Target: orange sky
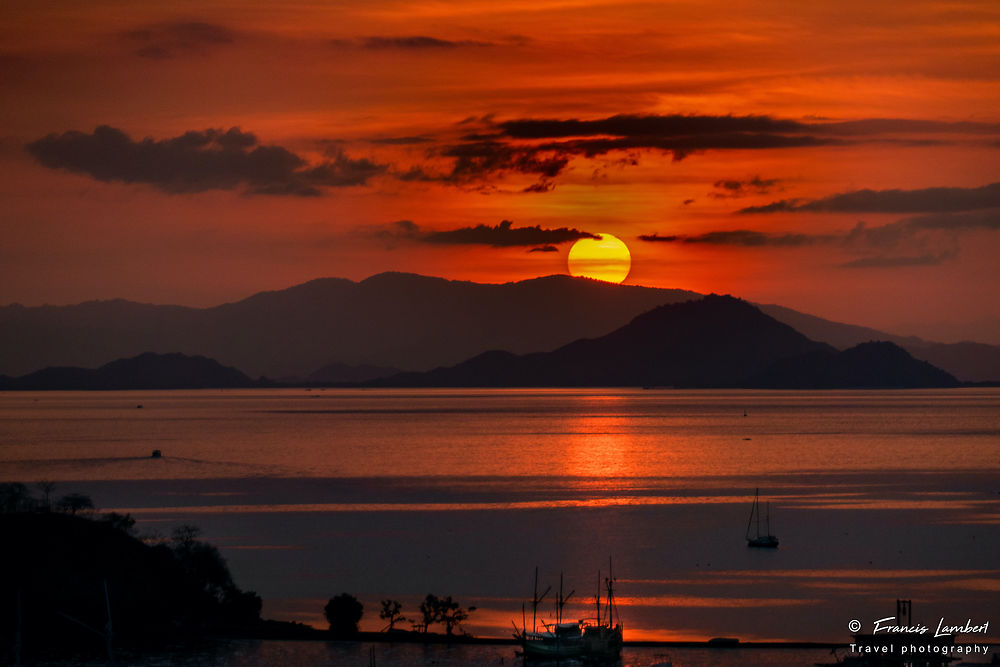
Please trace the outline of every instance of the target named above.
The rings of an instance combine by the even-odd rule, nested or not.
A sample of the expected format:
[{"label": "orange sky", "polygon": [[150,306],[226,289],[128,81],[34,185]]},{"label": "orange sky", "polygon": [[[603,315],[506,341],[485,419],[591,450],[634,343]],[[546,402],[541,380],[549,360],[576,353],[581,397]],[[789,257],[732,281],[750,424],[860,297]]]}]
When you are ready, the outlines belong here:
[{"label": "orange sky", "polygon": [[1000,111],[1000,7],[994,2],[720,2],[480,1],[295,3],[199,2],[142,3],[9,0],[0,7],[0,201],[0,303],[67,303],[114,296],[149,302],[210,305],[326,275],[359,279],[389,269],[494,283],[564,272],[567,251],[579,234],[612,233],[628,244],[634,263],[628,283],[728,293],[845,321],[948,340],[960,337],[1000,342],[1000,268]]}]

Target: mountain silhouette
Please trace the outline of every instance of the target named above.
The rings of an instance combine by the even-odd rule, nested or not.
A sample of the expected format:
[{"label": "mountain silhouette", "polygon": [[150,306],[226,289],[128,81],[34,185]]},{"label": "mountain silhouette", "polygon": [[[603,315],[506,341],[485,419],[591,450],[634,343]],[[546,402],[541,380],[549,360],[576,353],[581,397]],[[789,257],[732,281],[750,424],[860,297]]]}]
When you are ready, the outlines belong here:
[{"label": "mountain silhouette", "polygon": [[408,370],[423,370],[460,361],[488,349],[507,349],[518,353],[548,350],[578,338],[598,336],[620,327],[636,315],[661,304],[686,300],[699,295],[688,291],[624,286],[562,275],[504,284],[482,284],[399,273],[381,273],[360,282],[332,278],[320,279],[283,290],[259,293],[244,300],[205,309],[139,304],[121,300],[90,302],[74,306],[0,307],[0,373],[20,375],[49,366],[95,367],[112,359],[136,356],[147,351],[207,356],[256,376],[303,378],[329,364],[370,365]]},{"label": "mountain silhouette", "polygon": [[96,369],[69,367],[50,367],[18,378],[0,377],[0,389],[31,390],[120,390],[165,389],[233,388],[258,386],[255,382],[237,369],[223,366],[214,360],[199,356],[187,356],[179,353],[163,354],[145,353],[133,358],[116,360]]},{"label": "mountain silhouette", "polygon": [[747,302],[728,296],[710,295],[700,300],[662,306],[635,318],[628,325],[599,338],[579,340],[550,352],[519,355],[501,351],[490,351],[451,367],[440,368],[424,373],[407,373],[370,383],[376,386],[475,386],[499,387],[526,386],[660,386],[698,388],[757,387],[791,388],[956,386],[955,378],[925,362],[917,361],[893,343],[868,343],[841,353],[829,345],[811,340]]},{"label": "mountain silhouette", "polygon": [[[382,273],[359,282],[336,278],[318,279],[286,289],[258,293],[246,299],[209,308],[141,304],[122,300],[96,301],[70,306],[0,306],[0,374],[22,375],[47,367],[95,368],[113,359],[129,358],[148,352],[205,356],[240,369],[252,376],[317,381],[360,381],[361,376],[331,373],[328,380],[314,380],[309,376],[332,364],[418,371],[457,364],[487,350],[508,350],[516,355],[551,350],[582,338],[596,338],[622,327],[638,315],[662,305],[687,301],[703,295],[688,291],[619,285],[561,275],[503,284],[483,284],[402,273]],[[888,340],[966,380],[1000,379],[1000,346],[973,344],[943,345],[834,322],[778,306],[762,306],[767,313],[811,338],[842,349],[871,340]]]},{"label": "mountain silhouette", "polygon": [[826,342],[841,350],[871,341],[883,341],[895,343],[915,357],[947,371],[963,381],[976,382],[1000,379],[1000,346],[972,342],[944,343],[929,342],[918,337],[897,335],[865,327],[835,322],[773,304],[759,306],[765,313],[791,326],[811,339]]},{"label": "mountain silhouette", "polygon": [[384,386],[624,386],[743,387],[750,377],[761,372],[776,360],[813,351],[835,352],[829,345],[812,341],[788,326],[766,315],[747,302],[728,296],[711,295],[702,299],[662,306],[640,315],[625,326],[599,338],[579,340],[550,352],[521,355],[495,351],[479,355],[458,365],[421,374],[405,374],[372,383]]},{"label": "mountain silhouette", "polygon": [[751,386],[763,388],[809,389],[864,388],[909,388],[954,387],[959,384],[955,377],[927,362],[914,359],[907,351],[892,342],[884,341],[872,341],[838,352],[818,350],[792,358],[780,359],[750,381]]}]

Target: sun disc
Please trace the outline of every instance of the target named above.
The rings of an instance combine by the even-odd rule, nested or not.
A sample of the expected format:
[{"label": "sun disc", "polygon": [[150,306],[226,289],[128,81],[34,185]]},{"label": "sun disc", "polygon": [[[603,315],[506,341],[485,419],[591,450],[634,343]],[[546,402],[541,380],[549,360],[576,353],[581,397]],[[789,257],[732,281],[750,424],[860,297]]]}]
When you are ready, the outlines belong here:
[{"label": "sun disc", "polygon": [[600,239],[586,238],[576,241],[568,253],[567,261],[570,274],[575,277],[585,277],[615,283],[621,283],[627,278],[631,267],[631,256],[626,244],[615,236],[605,233],[599,233]]}]

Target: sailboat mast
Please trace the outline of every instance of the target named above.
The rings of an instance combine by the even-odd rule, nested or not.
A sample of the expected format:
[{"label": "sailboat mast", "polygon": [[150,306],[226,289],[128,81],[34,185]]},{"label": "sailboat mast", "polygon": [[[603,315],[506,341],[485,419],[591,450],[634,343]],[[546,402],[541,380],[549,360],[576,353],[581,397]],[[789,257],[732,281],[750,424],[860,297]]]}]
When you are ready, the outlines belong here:
[{"label": "sailboat mast", "polygon": [[534,585],[533,600],[533,632],[537,632],[537,608],[539,600],[538,599],[538,594],[537,590],[538,586],[538,566],[536,566],[535,573]]},{"label": "sailboat mast", "polygon": [[562,621],[562,611],[564,602],[563,595],[563,574],[561,570],[560,575],[560,585],[559,594],[557,602],[557,616],[556,620],[558,626]]},{"label": "sailboat mast", "polygon": [[597,620],[597,624],[600,625],[601,623],[601,582],[600,569],[598,572],[597,585],[596,604]]},{"label": "sailboat mast", "polygon": [[770,524],[769,519],[770,519],[769,512],[769,502],[767,502],[766,505],[766,518],[767,524],[766,522],[767,530],[767,535],[770,536],[771,534]]},{"label": "sailboat mast", "polygon": [[759,505],[759,489],[755,489],[755,495],[754,508],[756,512],[757,533],[757,537],[760,537],[760,528]]},{"label": "sailboat mast", "polygon": [[614,586],[613,567],[612,557],[609,555],[609,575],[607,581],[607,622],[610,629],[614,624],[615,612],[613,586]]}]

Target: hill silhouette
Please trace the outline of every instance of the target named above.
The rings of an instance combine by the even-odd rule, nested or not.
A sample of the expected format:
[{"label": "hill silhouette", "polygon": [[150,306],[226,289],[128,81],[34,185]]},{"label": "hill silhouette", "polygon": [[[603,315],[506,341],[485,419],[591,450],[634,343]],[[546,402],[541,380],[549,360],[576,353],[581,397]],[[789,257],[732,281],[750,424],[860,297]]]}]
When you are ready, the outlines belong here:
[{"label": "hill silhouette", "polygon": [[907,351],[892,342],[884,341],[873,341],[839,352],[819,349],[797,357],[778,360],[762,373],[752,378],[750,385],[763,388],[814,389],[858,388],[906,388],[953,387],[959,384],[955,377],[927,362],[914,359]]},{"label": "hill silhouette", "polygon": [[[253,376],[318,381],[360,381],[364,375],[344,368],[364,366],[419,371],[456,364],[487,350],[505,350],[518,354],[549,351],[578,339],[599,337],[627,324],[634,317],[653,308],[703,296],[689,291],[619,285],[561,275],[503,284],[483,284],[402,273],[382,273],[359,282],[336,278],[323,278],[281,290],[262,292],[239,301],[208,308],[149,305],[120,300],[96,301],[70,306],[0,306],[0,374],[19,376],[47,367],[94,368],[113,359],[129,358],[148,352],[206,356]],[[870,340],[888,340],[966,380],[1000,379],[1000,346],[973,344],[944,345],[834,322],[778,306],[763,306],[766,312],[811,338],[842,349]],[[320,370],[333,365],[329,374]],[[326,380],[309,378],[314,373]]]},{"label": "hill silhouette", "polygon": [[0,377],[0,389],[27,390],[115,390],[170,389],[233,388],[258,386],[259,385],[237,369],[223,366],[214,360],[199,356],[187,356],[179,353],[163,354],[145,353],[133,358],[115,360],[96,369],[69,367],[58,367],[46,368],[18,378]]},{"label": "hill silhouette", "polygon": [[765,369],[775,360],[816,350],[833,351],[828,345],[812,341],[745,302],[728,296],[711,295],[702,299],[662,306],[638,316],[625,326],[599,338],[579,340],[550,352],[521,355],[494,351],[477,356],[453,367],[436,369],[425,374],[404,374],[373,383],[384,385],[424,386],[640,386],[729,387],[741,386],[753,375]]},{"label": "hill silhouette", "polygon": [[148,546],[114,522],[52,512],[0,512],[0,531],[4,535],[5,565],[0,578],[0,591],[7,604],[0,606],[0,622],[8,630],[0,641],[0,655],[11,657],[18,612],[14,601],[20,599],[21,654],[34,660],[44,656],[97,656],[106,652],[105,641],[97,633],[105,630],[110,605],[115,648],[160,645],[216,633],[244,633],[260,623],[261,598],[234,586],[225,562],[212,545],[192,539]]},{"label": "hill silhouette", "polygon": [[897,335],[865,327],[835,322],[773,304],[759,306],[765,313],[791,326],[811,339],[826,342],[841,350],[871,341],[883,341],[895,343],[916,358],[930,363],[948,372],[963,381],[975,382],[988,381],[1000,379],[1000,346],[972,342],[944,343],[928,342],[918,337]]},{"label": "hill silhouette", "polygon": [[700,300],[662,306],[635,318],[627,325],[600,338],[579,340],[550,352],[518,355],[503,351],[490,351],[451,367],[443,367],[424,373],[406,373],[370,383],[376,386],[663,386],[692,388],[773,387],[822,388],[828,386],[955,386],[956,379],[926,363],[917,361],[892,343],[858,347],[843,353],[824,343],[815,342],[744,301],[728,296],[710,295]]},{"label": "hill silhouette", "polygon": [[0,307],[0,373],[17,376],[50,366],[95,367],[108,361],[149,352],[203,355],[256,376],[303,378],[329,364],[369,365],[407,370],[425,370],[440,365],[453,364],[490,348],[529,352],[551,349],[580,337],[599,336],[627,323],[634,316],[664,303],[687,300],[698,295],[688,291],[624,286],[566,276],[554,276],[504,284],[482,284],[401,273],[382,273],[359,282],[326,277],[280,291],[262,292],[243,300],[206,309],[139,304],[121,300],[90,302],[74,306]]}]

